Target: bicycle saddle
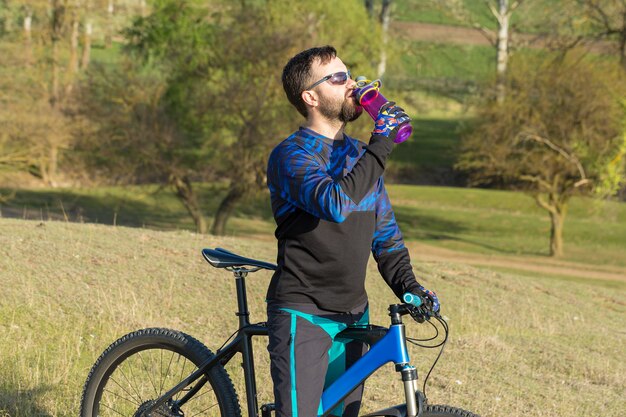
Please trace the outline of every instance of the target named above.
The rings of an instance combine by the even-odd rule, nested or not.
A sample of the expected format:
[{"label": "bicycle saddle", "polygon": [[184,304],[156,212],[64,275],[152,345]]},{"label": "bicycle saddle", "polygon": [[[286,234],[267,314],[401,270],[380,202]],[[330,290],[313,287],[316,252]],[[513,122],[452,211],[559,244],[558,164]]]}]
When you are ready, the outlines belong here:
[{"label": "bicycle saddle", "polygon": [[208,249],[202,249],[202,253],[205,259],[214,267],[218,268],[251,266],[261,268],[261,269],[276,270],[277,266],[273,264],[248,258],[243,257],[222,248]]}]

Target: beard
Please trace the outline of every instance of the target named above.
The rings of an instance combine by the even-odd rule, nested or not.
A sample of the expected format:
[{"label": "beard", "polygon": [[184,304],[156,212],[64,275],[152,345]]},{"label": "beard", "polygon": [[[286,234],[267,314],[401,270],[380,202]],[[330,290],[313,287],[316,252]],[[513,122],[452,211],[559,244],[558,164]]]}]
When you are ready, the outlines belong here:
[{"label": "beard", "polygon": [[338,120],[344,123],[352,122],[358,119],[362,113],[363,109],[361,106],[358,106],[353,98],[346,98],[342,100],[334,100],[320,95],[319,100],[320,101],[319,110],[322,115],[329,120]]}]

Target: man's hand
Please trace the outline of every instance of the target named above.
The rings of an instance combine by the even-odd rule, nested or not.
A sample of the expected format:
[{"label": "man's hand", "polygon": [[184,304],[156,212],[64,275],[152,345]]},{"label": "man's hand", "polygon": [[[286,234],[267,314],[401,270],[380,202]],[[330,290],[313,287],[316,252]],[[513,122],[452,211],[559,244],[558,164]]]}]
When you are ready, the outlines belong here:
[{"label": "man's hand", "polygon": [[421,286],[419,287],[422,292],[424,292],[422,296],[428,300],[431,304],[430,309],[431,309],[433,313],[435,313],[439,312],[440,308],[440,304],[438,298],[434,292],[425,288]]},{"label": "man's hand", "polygon": [[389,102],[381,107],[377,118],[375,121],[375,126],[372,135],[384,136],[392,140],[395,139],[399,126],[411,120],[401,107],[395,105],[395,102]]}]

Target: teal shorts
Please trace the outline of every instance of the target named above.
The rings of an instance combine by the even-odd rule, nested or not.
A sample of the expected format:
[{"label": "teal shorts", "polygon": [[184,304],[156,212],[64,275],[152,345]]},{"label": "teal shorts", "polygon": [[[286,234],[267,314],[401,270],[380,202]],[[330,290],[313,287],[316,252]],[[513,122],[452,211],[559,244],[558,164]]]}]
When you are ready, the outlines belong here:
[{"label": "teal shorts", "polygon": [[[269,339],[268,348],[271,363],[270,368],[273,381],[276,409],[276,417],[316,417],[322,413],[323,406],[320,401],[323,390],[328,386],[367,351],[367,344],[354,341],[349,342],[334,340],[339,332],[352,325],[369,325],[368,303],[366,302],[348,312],[341,313],[322,310],[313,304],[282,303],[271,300],[268,304],[268,321]],[[345,398],[343,402],[333,409],[331,415],[350,417],[358,417],[363,389],[362,384]]]}]

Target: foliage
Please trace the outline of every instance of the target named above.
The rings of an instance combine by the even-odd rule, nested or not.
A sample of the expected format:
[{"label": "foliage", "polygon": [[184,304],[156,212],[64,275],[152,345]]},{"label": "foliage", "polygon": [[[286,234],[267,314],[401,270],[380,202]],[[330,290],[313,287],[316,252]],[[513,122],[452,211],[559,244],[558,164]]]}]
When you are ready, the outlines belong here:
[{"label": "foliage", "polygon": [[[472,184],[492,184],[523,190],[535,197],[538,204],[550,212],[553,219],[553,254],[559,254],[560,229],[568,201],[573,195],[590,194],[602,184],[606,187],[606,166],[619,157],[623,141],[621,134],[622,124],[622,110],[619,103],[624,86],[622,76],[613,68],[585,59],[573,53],[541,61],[518,62],[509,80],[510,97],[502,104],[485,103],[478,113],[478,122],[464,138],[462,154],[457,167],[470,173]],[[614,175],[624,176],[623,172],[613,170]]]},{"label": "foliage", "polygon": [[[51,171],[51,153],[56,149],[61,151],[70,147],[71,137],[68,121],[62,111],[50,107],[49,98],[47,66],[41,57],[33,66],[25,66],[22,48],[3,41],[0,45],[0,155],[0,165],[11,170],[27,171],[49,183]],[[38,48],[37,55],[42,52]]]},{"label": "foliage", "polygon": [[[108,147],[137,172],[152,172],[154,177],[168,178],[186,204],[195,205],[191,181],[205,179],[207,172],[229,181],[231,188],[217,212],[213,233],[224,233],[224,225],[234,206],[253,189],[265,186],[265,167],[269,149],[296,126],[298,116],[284,97],[280,76],[281,68],[291,56],[303,49],[333,39],[347,65],[359,71],[369,68],[369,60],[378,45],[362,22],[367,20],[364,8],[348,11],[349,5],[337,5],[327,0],[313,6],[290,0],[266,2],[244,2],[240,4],[213,2],[210,8],[204,3],[187,0],[158,0],[149,16],[137,18],[125,32],[128,43],[126,50],[130,58],[138,60],[139,64],[128,64],[114,76],[105,76],[104,80],[128,79],[121,84],[114,80],[111,87],[98,81],[99,76],[93,75],[86,86],[86,97],[103,88],[114,90],[114,95],[96,94],[92,97],[105,100],[99,110],[89,111],[104,129],[99,131],[96,147]],[[146,146],[146,133],[141,119],[130,117],[129,109],[118,108],[111,113],[103,111],[133,91],[133,76],[149,70],[160,74],[159,83],[147,82],[140,84],[153,95],[149,107],[158,112],[155,120],[168,119],[168,136],[177,140],[159,140],[162,145]],[[110,115],[125,113],[129,122],[140,122],[129,131],[139,130],[145,134],[124,134],[125,147],[113,144],[107,126],[118,126]],[[198,223],[203,217],[197,204],[192,214]],[[146,149],[153,151],[138,164],[134,154],[146,156]],[[138,96],[133,106],[141,105],[142,99]]]}]

